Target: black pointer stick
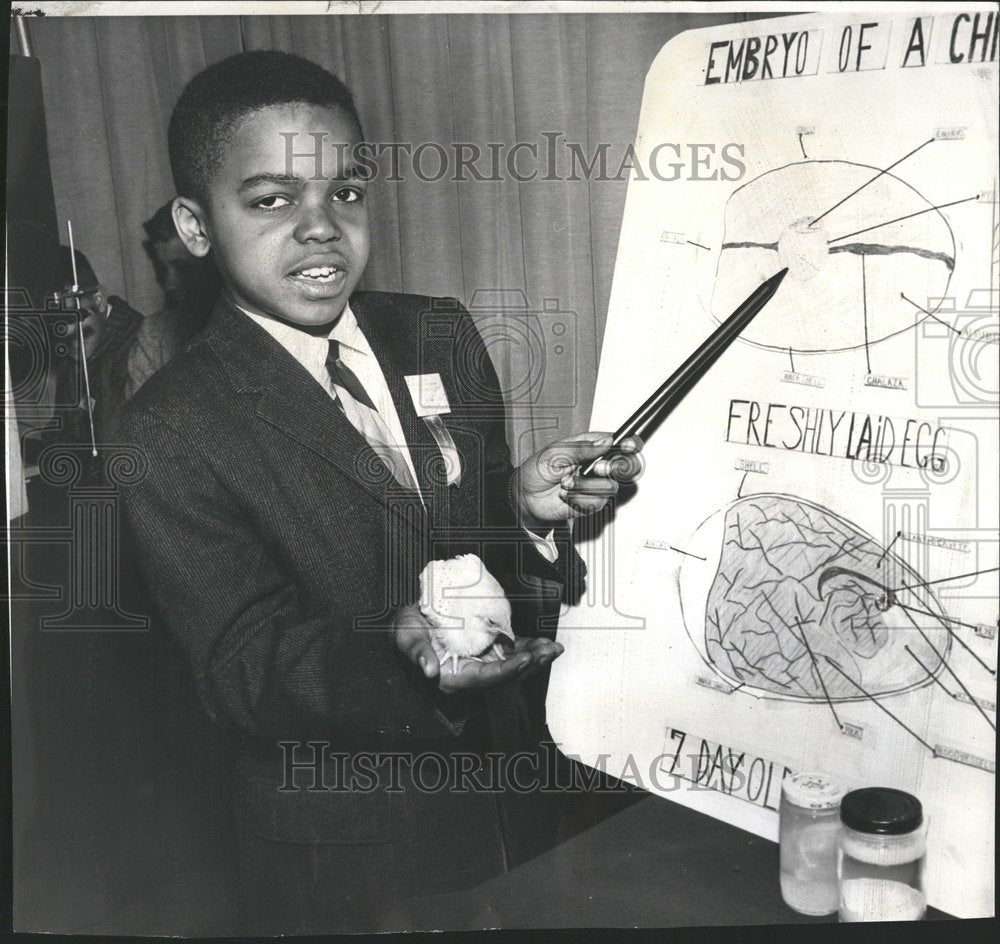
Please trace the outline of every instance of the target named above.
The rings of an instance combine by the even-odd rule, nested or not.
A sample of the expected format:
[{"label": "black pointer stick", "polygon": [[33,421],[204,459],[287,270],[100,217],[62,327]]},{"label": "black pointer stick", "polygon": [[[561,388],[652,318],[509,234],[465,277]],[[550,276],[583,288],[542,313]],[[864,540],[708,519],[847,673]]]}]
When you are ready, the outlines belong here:
[{"label": "black pointer stick", "polygon": [[[760,285],[716,330],[645,402],[614,434],[609,453],[625,439],[634,435],[643,437],[674,409],[773,296],[788,270],[784,268]],[[598,462],[606,456],[595,458],[579,475],[589,476]]]}]

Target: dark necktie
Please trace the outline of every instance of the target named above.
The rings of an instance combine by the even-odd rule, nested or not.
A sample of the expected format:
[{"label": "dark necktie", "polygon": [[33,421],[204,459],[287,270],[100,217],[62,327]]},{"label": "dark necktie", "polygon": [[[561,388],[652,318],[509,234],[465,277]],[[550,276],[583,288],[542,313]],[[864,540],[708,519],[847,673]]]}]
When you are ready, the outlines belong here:
[{"label": "dark necktie", "polygon": [[347,419],[358,431],[387,466],[396,480],[407,489],[420,493],[405,457],[405,443],[396,442],[382,416],[356,374],[340,360],[339,341],[330,340],[326,366],[332,383],[340,389],[336,403]]},{"label": "dark necktie", "polygon": [[339,342],[335,340],[330,340],[326,366],[333,383],[342,387],[359,403],[363,404],[371,409],[376,410],[375,405],[357,376],[340,360]]}]

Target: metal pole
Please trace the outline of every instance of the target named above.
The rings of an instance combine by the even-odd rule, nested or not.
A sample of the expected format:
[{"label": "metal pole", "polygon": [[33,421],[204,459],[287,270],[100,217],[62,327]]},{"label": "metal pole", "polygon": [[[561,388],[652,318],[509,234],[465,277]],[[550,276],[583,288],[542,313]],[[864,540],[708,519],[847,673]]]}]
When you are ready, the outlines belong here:
[{"label": "metal pole", "polygon": [[32,57],[33,53],[27,27],[24,16],[16,16],[15,19],[19,43],[22,55],[28,57]]},{"label": "metal pole", "polygon": [[71,221],[67,220],[70,255],[73,277],[72,293],[76,304],[79,350],[79,356],[82,367],[85,390],[86,404],[93,458],[98,456],[96,441],[88,366],[84,340],[83,321],[79,295],[79,288],[72,225]]}]

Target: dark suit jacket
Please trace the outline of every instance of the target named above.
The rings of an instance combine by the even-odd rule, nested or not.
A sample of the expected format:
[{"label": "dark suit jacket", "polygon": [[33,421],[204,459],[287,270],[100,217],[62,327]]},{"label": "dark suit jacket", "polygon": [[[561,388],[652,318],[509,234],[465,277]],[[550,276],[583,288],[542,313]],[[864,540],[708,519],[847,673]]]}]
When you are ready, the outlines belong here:
[{"label": "dark suit jacket", "polygon": [[95,425],[98,442],[109,442],[119,424],[121,408],[128,396],[128,360],[144,320],[142,315],[117,296],[111,296],[108,300],[111,308],[100,348],[92,357],[92,395],[96,398],[95,415]]},{"label": "dark suit jacket", "polygon": [[[297,842],[388,842],[396,830],[412,827],[412,817],[433,815],[438,836],[448,833],[450,796],[388,803],[380,791],[335,802],[325,793],[287,794],[275,789],[283,776],[277,741],[319,739],[350,751],[454,744],[469,718],[480,718],[486,702],[475,697],[443,695],[397,654],[388,624],[394,607],[418,599],[418,574],[428,560],[471,550],[480,554],[514,598],[567,582],[567,564],[580,561],[565,540],[556,567],[543,559],[515,523],[509,492],[511,469],[499,382],[474,324],[456,301],[377,293],[356,293],[350,303],[388,381],[426,499],[426,511],[415,494],[401,488],[325,392],[293,358],[263,330],[224,299],[190,347],[147,383],[127,406],[121,438],[142,448],[145,468],[123,492],[127,521],[141,567],[158,609],[188,660],[206,709],[215,720],[243,732],[247,743],[240,790],[262,836]],[[446,486],[438,447],[413,408],[404,377],[420,373],[440,373],[452,409],[443,419],[458,447],[464,469],[460,487]],[[494,728],[513,724],[517,685],[490,696]],[[468,826],[458,822],[453,843],[468,846]],[[493,800],[470,814],[498,816]]]}]

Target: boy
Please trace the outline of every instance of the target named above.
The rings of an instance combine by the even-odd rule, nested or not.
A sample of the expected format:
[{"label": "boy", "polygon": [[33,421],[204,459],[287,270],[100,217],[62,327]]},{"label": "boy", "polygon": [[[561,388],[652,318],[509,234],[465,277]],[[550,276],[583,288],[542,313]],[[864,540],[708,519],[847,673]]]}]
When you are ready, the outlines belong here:
[{"label": "boy", "polygon": [[[124,439],[142,447],[146,466],[122,497],[139,558],[158,608],[186,655],[209,714],[244,735],[235,777],[239,883],[246,932],[312,933],[349,928],[374,930],[388,900],[476,885],[506,867],[504,807],[496,793],[429,788],[409,764],[385,769],[386,757],[431,752],[439,758],[516,742],[519,679],[546,668],[563,648],[548,638],[521,635],[508,658],[460,659],[457,673],[441,668],[419,609],[417,576],[429,560],[476,552],[515,596],[525,576],[560,583],[579,570],[564,525],[569,518],[601,508],[618,487],[609,476],[576,481],[572,472],[608,446],[592,434],[544,449],[513,472],[504,436],[503,404],[495,374],[470,318],[456,303],[354,290],[368,260],[367,178],[354,157],[363,132],[349,92],[338,79],[311,62],[281,52],[254,52],[230,57],[194,77],[175,108],[169,131],[171,165],[178,193],[173,212],[178,233],[193,256],[212,256],[226,289],[204,332],[135,396],[123,426]],[[304,142],[324,141],[321,168]]]}]

